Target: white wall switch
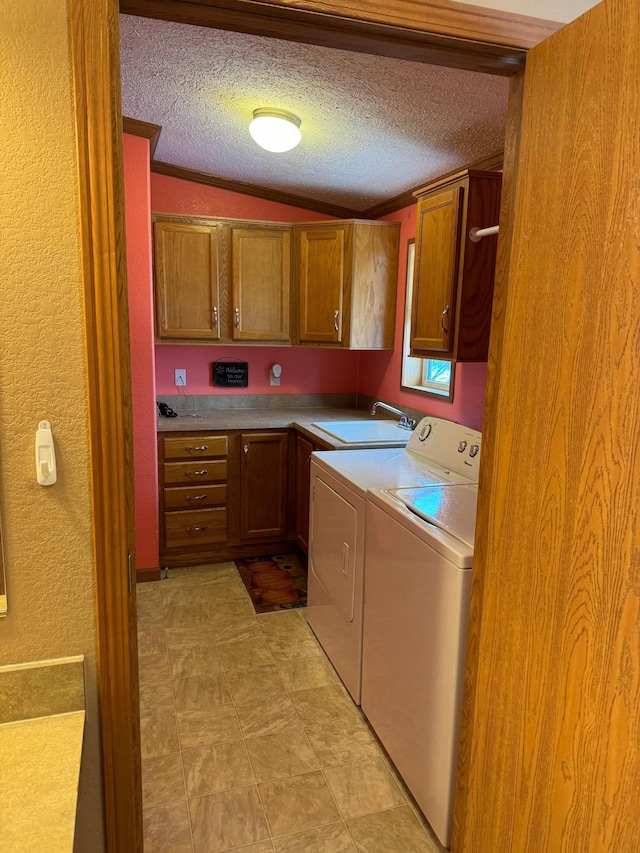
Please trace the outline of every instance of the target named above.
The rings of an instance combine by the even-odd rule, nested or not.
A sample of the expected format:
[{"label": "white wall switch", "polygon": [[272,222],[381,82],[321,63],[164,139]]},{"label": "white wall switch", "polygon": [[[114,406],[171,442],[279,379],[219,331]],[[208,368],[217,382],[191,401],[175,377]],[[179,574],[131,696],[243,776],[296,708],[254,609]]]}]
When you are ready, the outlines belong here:
[{"label": "white wall switch", "polygon": [[187,382],[186,381],[186,369],[175,369],[175,385],[178,387],[186,387]]}]

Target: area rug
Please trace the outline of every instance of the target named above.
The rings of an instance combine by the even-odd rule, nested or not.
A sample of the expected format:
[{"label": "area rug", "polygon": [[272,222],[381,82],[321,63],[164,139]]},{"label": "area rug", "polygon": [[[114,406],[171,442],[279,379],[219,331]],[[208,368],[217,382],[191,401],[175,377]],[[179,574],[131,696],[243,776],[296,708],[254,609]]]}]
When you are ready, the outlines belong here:
[{"label": "area rug", "polygon": [[288,554],[235,560],[235,564],[252,600],[256,613],[261,613],[303,607],[307,604],[307,577],[306,560],[302,555],[292,553]]}]

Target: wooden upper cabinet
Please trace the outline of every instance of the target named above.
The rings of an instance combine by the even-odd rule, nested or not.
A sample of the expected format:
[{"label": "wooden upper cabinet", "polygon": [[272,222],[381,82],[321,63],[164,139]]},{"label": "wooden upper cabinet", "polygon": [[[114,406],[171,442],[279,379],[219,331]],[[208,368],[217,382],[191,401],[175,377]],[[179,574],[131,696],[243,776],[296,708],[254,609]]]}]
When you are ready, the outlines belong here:
[{"label": "wooden upper cabinet", "polygon": [[220,233],[218,225],[200,225],[163,221],[154,221],[154,253],[156,332],[157,337],[164,340],[181,339],[212,341],[219,340],[219,239]]},{"label": "wooden upper cabinet", "polygon": [[298,259],[300,311],[300,322],[299,341],[331,343],[340,343],[342,339],[342,323],[345,280],[345,227],[312,226],[298,229],[299,249]]},{"label": "wooden upper cabinet", "polygon": [[291,342],[292,232],[295,236],[295,256],[297,321],[296,343],[343,347],[354,349],[393,349],[394,339],[399,231],[399,224],[353,220],[314,223],[303,226],[154,214],[154,264],[156,311],[156,336],[159,341],[273,343]]},{"label": "wooden upper cabinet", "polygon": [[455,312],[455,302],[459,253],[461,201],[464,189],[458,186],[429,197],[420,207],[418,215],[419,243],[423,258],[420,275],[416,277],[413,295],[411,335],[411,345],[413,349],[428,349],[449,353],[453,344],[453,316]]},{"label": "wooden upper cabinet", "polygon": [[394,344],[395,307],[396,302],[399,228],[397,223],[353,221],[334,223],[316,223],[294,227],[296,247],[295,254],[298,278],[299,318],[298,341],[302,343],[331,345],[355,349],[392,349]]},{"label": "wooden upper cabinet", "polygon": [[290,337],[291,227],[260,227],[231,227],[232,272],[231,283],[232,339],[245,341],[287,341]]},{"label": "wooden upper cabinet", "polygon": [[418,192],[416,255],[411,316],[411,334],[410,349],[412,355],[463,361],[483,361],[487,359],[492,305],[497,236],[488,236],[475,243],[469,236],[471,229],[498,225],[501,184],[501,174],[466,170]]}]

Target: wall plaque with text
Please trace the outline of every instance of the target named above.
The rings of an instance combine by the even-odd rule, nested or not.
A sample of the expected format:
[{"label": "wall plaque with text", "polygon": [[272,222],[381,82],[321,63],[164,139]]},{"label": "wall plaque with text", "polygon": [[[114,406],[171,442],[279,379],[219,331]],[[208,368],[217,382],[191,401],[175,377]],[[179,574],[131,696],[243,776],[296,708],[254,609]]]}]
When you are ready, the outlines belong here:
[{"label": "wall plaque with text", "polygon": [[221,387],[248,387],[248,363],[239,361],[221,361],[212,363],[212,375],[213,385]]}]

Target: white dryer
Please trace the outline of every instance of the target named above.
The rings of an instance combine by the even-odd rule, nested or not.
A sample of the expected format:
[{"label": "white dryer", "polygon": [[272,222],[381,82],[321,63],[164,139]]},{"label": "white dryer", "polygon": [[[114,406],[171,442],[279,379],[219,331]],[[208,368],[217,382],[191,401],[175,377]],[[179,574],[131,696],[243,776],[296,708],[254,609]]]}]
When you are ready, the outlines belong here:
[{"label": "white dryer", "polygon": [[426,417],[417,425],[405,449],[390,449],[316,452],[311,455],[311,475],[308,599],[308,622],[355,702],[360,705],[362,678],[363,599],[365,568],[365,531],[368,490],[420,486],[431,484],[468,484],[477,482],[480,458],[481,434],[474,430],[442,419]]}]

